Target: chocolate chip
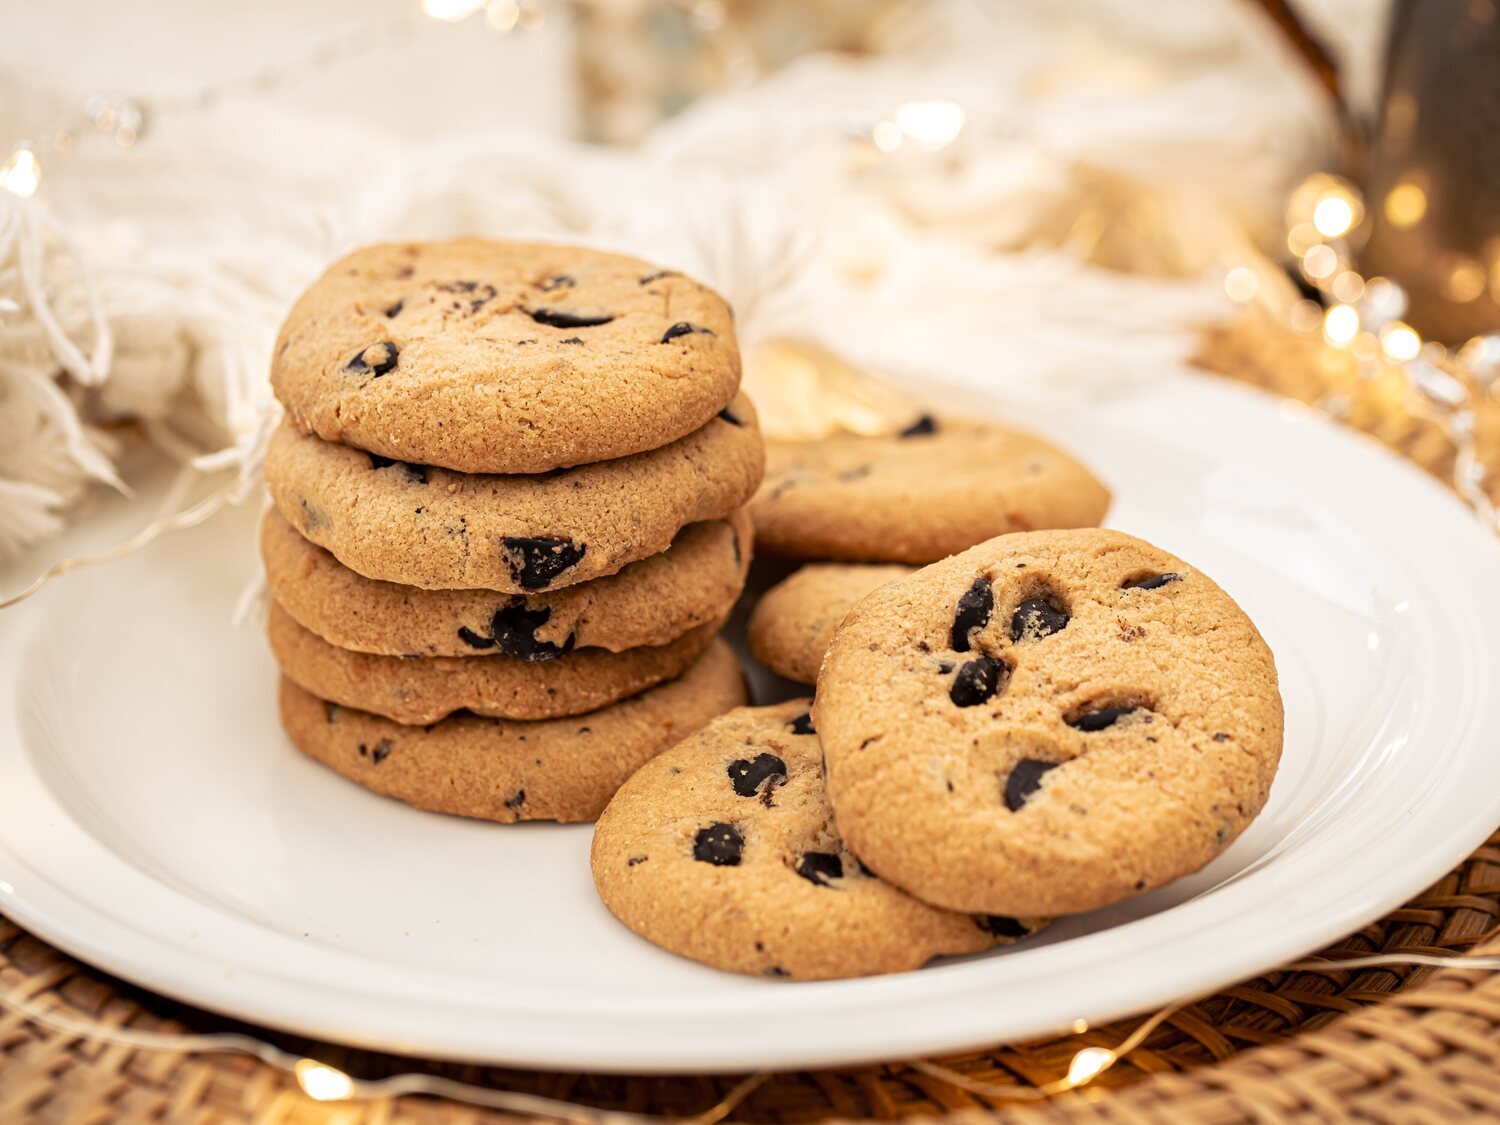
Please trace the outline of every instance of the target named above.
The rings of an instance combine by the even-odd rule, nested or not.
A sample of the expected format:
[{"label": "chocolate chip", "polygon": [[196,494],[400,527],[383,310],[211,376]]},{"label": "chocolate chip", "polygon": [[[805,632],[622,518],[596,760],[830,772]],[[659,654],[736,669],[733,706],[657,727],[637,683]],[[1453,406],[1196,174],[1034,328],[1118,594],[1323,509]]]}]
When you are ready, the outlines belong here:
[{"label": "chocolate chip", "polygon": [[648,857],[644,856],[632,856],[627,858],[627,866],[632,867],[646,861]]},{"label": "chocolate chip", "polygon": [[755,797],[760,791],[765,784],[765,796],[769,796],[772,789],[787,780],[787,769],[783,760],[774,754],[760,753],[752,760],[738,759],[730,763],[727,772],[735,793],[742,797]]},{"label": "chocolate chip", "polygon": [[523,588],[530,590],[544,589],[558,576],[575,565],[585,556],[586,544],[576,544],[570,539],[506,536],[501,541],[513,579]]},{"label": "chocolate chip", "polygon": [[559,342],[568,345],[582,345],[585,341],[580,337],[575,336],[573,337],[566,338]]},{"label": "chocolate chip", "polygon": [[320,508],[310,503],[306,498],[301,498],[299,504],[302,512],[303,528],[306,532],[314,532],[330,525],[330,521],[326,513]]},{"label": "chocolate chip", "polygon": [[1033,598],[1022,601],[1013,614],[1010,632],[1012,641],[1037,640],[1061,631],[1069,624],[1070,616],[1051,596],[1043,598]]},{"label": "chocolate chip", "polygon": [[645,285],[657,280],[669,277],[679,276],[678,271],[668,270],[661,270],[642,277],[638,280],[640,285]]},{"label": "chocolate chip", "polygon": [[731,824],[716,823],[698,831],[694,839],[693,855],[695,860],[719,866],[737,866],[741,861],[744,843],[742,836]]},{"label": "chocolate chip", "polygon": [[1004,784],[1004,800],[1008,809],[1017,812],[1040,787],[1042,777],[1049,771],[1061,764],[1037,759],[1022,759],[1013,769]]},{"label": "chocolate chip", "polygon": [[782,979],[790,979],[792,975],[790,972],[779,966],[773,965],[764,970],[763,975],[773,978]]},{"label": "chocolate chip", "polygon": [[975,917],[975,921],[981,930],[994,936],[1005,938],[1018,939],[1029,935],[1030,930],[1014,917],[999,915],[980,915]]},{"label": "chocolate chip", "polygon": [[367,347],[348,361],[344,370],[360,373],[369,372],[375,377],[383,376],[396,367],[399,356],[399,351],[396,345],[390,342],[382,342]]},{"label": "chocolate chip", "polygon": [[966,662],[959,668],[950,690],[950,698],[957,707],[972,707],[986,702],[1001,690],[1009,674],[1009,668],[1005,663],[990,657],[982,656]]},{"label": "chocolate chip", "polygon": [[812,735],[816,732],[810,712],[803,712],[789,721],[788,726],[792,733],[798,735]]},{"label": "chocolate chip", "polygon": [[504,803],[507,808],[514,809],[518,809],[525,804],[526,796],[525,790],[521,789],[507,799]]},{"label": "chocolate chip", "polygon": [[385,310],[384,314],[386,318],[395,318],[400,314],[404,307],[404,298],[397,301]]},{"label": "chocolate chip", "polygon": [[451,293],[470,293],[476,291],[479,287],[479,282],[472,280],[457,280],[437,285],[439,291]]},{"label": "chocolate chip", "polygon": [[718,413],[717,417],[735,426],[743,426],[744,422],[727,406]]},{"label": "chocolate chip", "polygon": [[827,887],[833,879],[843,878],[843,864],[839,855],[832,853],[810,851],[802,855],[797,864],[796,869],[797,874],[819,886]]},{"label": "chocolate chip", "polygon": [[952,629],[951,646],[955,652],[970,652],[973,632],[983,628],[989,621],[994,605],[993,590],[988,580],[982,577],[976,579],[959,600]]},{"label": "chocolate chip", "polygon": [[918,420],[900,432],[899,437],[906,438],[931,435],[938,431],[938,424],[935,418],[930,414],[923,414]]},{"label": "chocolate chip", "polygon": [[1069,726],[1086,733],[1092,733],[1104,730],[1113,725],[1121,718],[1138,710],[1136,706],[1112,706],[1085,712],[1066,720]]},{"label": "chocolate chip", "polygon": [[324,702],[325,718],[328,724],[333,724],[338,723],[342,709],[339,705],[326,701]]},{"label": "chocolate chip", "polygon": [[716,334],[710,329],[685,322],[678,322],[669,327],[662,336],[660,342],[664,344],[676,338],[696,333],[706,334],[712,336]]},{"label": "chocolate chip", "polygon": [[561,288],[577,286],[577,281],[573,276],[565,274],[557,274],[537,284],[537,288],[544,292],[551,292]]},{"label": "chocolate chip", "polygon": [[560,329],[581,328],[605,325],[615,319],[613,315],[604,313],[545,308],[528,310],[528,314],[537,323]]},{"label": "chocolate chip", "polygon": [[537,639],[534,633],[551,619],[552,607],[527,608],[524,599],[516,598],[507,605],[497,609],[491,622],[492,635],[502,653],[528,663],[543,663],[559,658],[572,650],[577,635],[570,633],[562,644]]},{"label": "chocolate chip", "polygon": [[377,766],[383,762],[389,755],[394,747],[390,739],[383,739],[373,749],[370,754],[372,763]]},{"label": "chocolate chip", "polygon": [[1164,573],[1128,579],[1122,583],[1121,589],[1134,589],[1151,590],[1158,589],[1172,582],[1181,581],[1181,575],[1171,572]]},{"label": "chocolate chip", "polygon": [[1212,737],[1215,742],[1223,742],[1229,740],[1230,736],[1227,732],[1215,732]]},{"label": "chocolate chip", "polygon": [[459,626],[458,633],[459,638],[473,648],[481,650],[495,647],[496,641],[491,637],[485,637],[469,629],[465,626]]},{"label": "chocolate chip", "polygon": [[384,457],[373,453],[367,453],[373,470],[379,470],[393,466],[399,466],[408,479],[414,483],[427,483],[428,477],[428,467]]}]

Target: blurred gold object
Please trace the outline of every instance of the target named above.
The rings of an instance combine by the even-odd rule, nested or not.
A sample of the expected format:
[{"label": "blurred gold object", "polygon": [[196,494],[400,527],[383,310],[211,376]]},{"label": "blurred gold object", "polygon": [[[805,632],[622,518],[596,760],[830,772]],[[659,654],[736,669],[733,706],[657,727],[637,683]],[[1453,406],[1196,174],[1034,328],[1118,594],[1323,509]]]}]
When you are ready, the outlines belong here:
[{"label": "blurred gold object", "polygon": [[1368,272],[1380,272],[1403,284],[1410,297],[1409,321],[1425,336],[1451,343],[1500,330],[1500,163],[1494,155],[1500,148],[1500,0],[1397,0],[1392,19],[1387,51],[1384,100],[1366,185],[1373,220],[1362,258]]},{"label": "blurred gold object", "polygon": [[816,344],[778,337],[755,344],[746,350],[744,387],[756,404],[763,434],[775,440],[814,440],[839,432],[870,434],[895,432],[910,423],[917,411],[911,402],[865,372],[849,364]]}]

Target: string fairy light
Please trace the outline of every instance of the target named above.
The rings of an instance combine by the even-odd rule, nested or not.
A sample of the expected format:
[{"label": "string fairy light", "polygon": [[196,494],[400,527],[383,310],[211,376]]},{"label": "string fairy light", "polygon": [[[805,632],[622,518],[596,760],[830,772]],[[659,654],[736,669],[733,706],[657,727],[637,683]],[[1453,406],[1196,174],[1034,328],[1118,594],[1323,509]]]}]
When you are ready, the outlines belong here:
[{"label": "string fairy light", "polygon": [[[718,1125],[773,1076],[769,1071],[757,1071],[734,1084],[721,1099],[695,1116],[671,1118],[604,1109],[526,1093],[496,1089],[434,1075],[406,1072],[378,1079],[357,1078],[324,1061],[296,1054],[242,1032],[201,1034],[145,1031],[57,1010],[16,991],[0,988],[0,1005],[43,1028],[83,1040],[139,1050],[179,1054],[244,1054],[291,1076],[300,1091],[313,1101],[329,1103],[420,1096],[438,1097],[481,1108],[588,1125]],[[1157,1028],[1203,997],[1189,997],[1169,1004],[1141,1021],[1115,1048],[1089,1045],[1075,1051],[1063,1076],[1035,1087],[982,1082],[931,1059],[909,1059],[902,1064],[966,1091],[994,1100],[1040,1101],[1088,1085],[1142,1045]],[[1447,956],[1413,953],[1372,955],[1298,962],[1281,968],[1280,972],[1334,972],[1383,967],[1436,967],[1466,971],[1500,971],[1500,955]],[[1090,1029],[1086,1020],[1073,1021],[1071,1032],[1080,1037]]]},{"label": "string fairy light", "polygon": [[[1350,354],[1360,375],[1372,381],[1392,367],[1403,375],[1419,413],[1436,423],[1455,450],[1452,486],[1486,526],[1500,533],[1500,516],[1485,487],[1489,474],[1478,451],[1476,408],[1480,395],[1500,393],[1500,333],[1478,336],[1453,349],[1423,338],[1417,329],[1403,320],[1409,302],[1401,286],[1387,277],[1363,277],[1354,264],[1351,246],[1367,214],[1363,197],[1351,181],[1321,172],[1305,179],[1288,197],[1285,243],[1313,297],[1293,304],[1286,318],[1295,332],[1320,331],[1325,343]],[[1425,214],[1427,196],[1419,184],[1405,180],[1387,193],[1382,205],[1387,220],[1399,228],[1415,225]],[[1262,286],[1245,284],[1243,274],[1254,274],[1248,266],[1236,266],[1225,273],[1224,290],[1235,302],[1248,303],[1266,297]],[[1460,261],[1453,267],[1449,290],[1471,292],[1478,264]],[[1326,412],[1338,416],[1338,399],[1323,403]]]}]

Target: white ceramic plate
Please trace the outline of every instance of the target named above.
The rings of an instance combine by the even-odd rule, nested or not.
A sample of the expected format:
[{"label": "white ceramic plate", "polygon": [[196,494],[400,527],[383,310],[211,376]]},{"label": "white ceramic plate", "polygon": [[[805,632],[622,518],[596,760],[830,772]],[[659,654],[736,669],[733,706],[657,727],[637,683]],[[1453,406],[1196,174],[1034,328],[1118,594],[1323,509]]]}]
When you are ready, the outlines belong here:
[{"label": "white ceramic plate", "polygon": [[[1043,426],[1085,457],[1117,492],[1111,524],[1149,538],[1214,575],[1259,623],[1278,659],[1288,716],[1285,758],[1267,810],[1230,851],[1200,874],[1110,911],[1063,921],[1023,946],[887,978],[801,985],[736,977],[669,956],[628,933],[596,901],[587,867],[588,826],[498,827],[419,813],[366,793],[296,755],[276,726],[274,666],[258,633],[228,626],[233,600],[253,569],[253,512],[230,513],[108,567],[75,573],[0,619],[0,910],[70,952],[144,986],[253,1021],[384,1049],[542,1067],[644,1071],[794,1067],[905,1057],[1052,1032],[1081,1019],[1097,1022],[1220,986],[1306,953],[1408,899],[1468,853],[1500,820],[1500,572],[1497,546],[1441,487],[1365,440],[1242,388],[1176,374]],[[108,519],[87,534],[108,538]]]}]

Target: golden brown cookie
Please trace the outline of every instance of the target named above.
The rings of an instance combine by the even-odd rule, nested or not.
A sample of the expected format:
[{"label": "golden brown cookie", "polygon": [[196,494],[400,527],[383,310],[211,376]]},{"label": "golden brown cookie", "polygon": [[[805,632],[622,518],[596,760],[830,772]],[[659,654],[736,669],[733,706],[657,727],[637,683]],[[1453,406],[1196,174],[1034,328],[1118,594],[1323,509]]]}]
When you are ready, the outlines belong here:
[{"label": "golden brown cookie", "polygon": [[641,694],[584,715],[537,722],[517,722],[460,714],[426,727],[410,726],[320,700],[283,676],[280,705],[283,726],[298,750],[368,789],[425,810],[511,823],[526,820],[582,821],[595,819],[618,787],[644,762],[745,700],[743,678],[736,659],[726,643],[717,639],[684,675]]},{"label": "golden brown cookie", "polygon": [[1082,464],[1035,436],[1010,428],[925,417],[900,434],[883,436],[838,435],[818,442],[768,442],[765,479],[751,506],[758,542],[767,552],[798,558],[920,564],[936,561],[996,535],[1036,529],[1096,526],[1109,508],[1109,492]]},{"label": "golden brown cookie", "polygon": [[296,303],[280,332],[271,373],[273,388],[300,430],[393,459],[475,473],[531,473],[626,456],[668,444],[701,427],[731,402],[739,383],[740,365],[731,312],[719,296],[692,279],[632,258],[578,247],[468,240],[371,245],[333,264]]},{"label": "golden brown cookie", "polygon": [[834,633],[846,614],[861,598],[887,582],[909,575],[913,569],[901,565],[814,563],[804,566],[765,593],[754,607],[747,624],[747,641],[752,657],[779,675],[800,683],[813,684]]},{"label": "golden brown cookie", "polygon": [[958,910],[1014,915],[1057,914],[1092,910],[1162,885],[1202,867],[1231,844],[1264,806],[1282,750],[1283,712],[1272,655],[1249,618],[1209,577],[1164,550],[1114,530],[1074,530],[1002,536],[881,588],[855,606],[837,632],[820,673],[815,716],[827,758],[829,798],[845,838],[871,868],[924,901]]},{"label": "golden brown cookie", "polygon": [[431,724],[461,709],[485,716],[519,720],[539,720],[585,713],[629,697],[680,674],[698,658],[717,633],[720,623],[704,624],[663,645],[614,653],[600,649],[579,650],[547,663],[528,663],[498,655],[478,658],[422,657],[411,659],[361,653],[335,647],[301,626],[274,601],[269,615],[268,634],[273,653],[284,674],[313,695],[341,705],[378,714],[403,724]]},{"label": "golden brown cookie", "polygon": [[742,396],[727,413],[668,446],[630,457],[534,476],[471,475],[397,462],[305,435],[285,423],[275,432],[268,450],[264,475],[279,511],[307,538],[330,551],[342,564],[367,577],[431,589],[480,589],[527,595],[614,574],[626,565],[666,550],[685,524],[726,517],[745,503],[762,477],[763,449],[753,409]]},{"label": "golden brown cookie", "polygon": [[1044,920],[970,916],[932,908],[868,872],[844,844],[825,800],[819,744],[803,698],[770,707],[734,710],[647,764],[620,788],[596,826],[591,858],[596,887],[607,908],[634,932],[674,953],[734,972],[801,980],[852,977],[916,969],[936,956],[977,952],[1036,932]]},{"label": "golden brown cookie", "polygon": [[695,523],[683,529],[665,552],[628,565],[614,575],[528,597],[477,590],[429,590],[366,578],[340,564],[330,553],[305,539],[272,507],[262,522],[261,554],[271,595],[303,626],[339,648],[390,656],[471,656],[499,654],[534,663],[557,659],[572,651],[596,648],[616,652],[668,643],[690,630],[726,616],[743,587],[750,558],[753,535],[748,514],[741,509],[726,520]]}]

